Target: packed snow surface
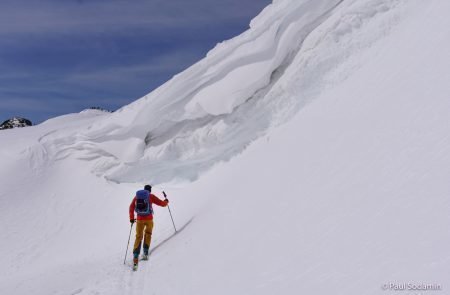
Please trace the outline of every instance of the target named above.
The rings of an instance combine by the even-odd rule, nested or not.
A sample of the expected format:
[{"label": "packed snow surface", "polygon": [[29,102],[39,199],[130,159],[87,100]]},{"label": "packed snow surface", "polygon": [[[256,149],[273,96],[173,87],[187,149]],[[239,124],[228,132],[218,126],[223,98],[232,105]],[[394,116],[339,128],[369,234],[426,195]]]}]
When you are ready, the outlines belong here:
[{"label": "packed snow surface", "polygon": [[[34,127],[1,131],[0,136],[0,240],[0,294],[343,294],[348,295],[400,293],[394,288],[430,286],[443,294],[450,285],[450,197],[450,17],[450,1],[420,0],[277,0],[252,21],[251,28],[240,36],[220,44],[204,59],[148,95],[112,114],[91,110],[55,118]],[[131,272],[129,251],[126,266],[123,262],[129,231],[128,206],[135,192],[146,182],[154,184],[156,196],[167,191],[176,225],[180,231],[175,236],[170,216],[166,208],[156,208],[151,260],[140,264],[138,272]]]}]

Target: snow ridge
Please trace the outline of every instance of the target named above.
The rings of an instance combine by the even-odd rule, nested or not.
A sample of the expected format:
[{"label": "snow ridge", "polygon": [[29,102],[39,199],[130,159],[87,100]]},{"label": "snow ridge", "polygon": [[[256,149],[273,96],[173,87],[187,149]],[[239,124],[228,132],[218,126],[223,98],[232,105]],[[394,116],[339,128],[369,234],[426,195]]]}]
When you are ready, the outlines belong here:
[{"label": "snow ridge", "polygon": [[[1,241],[0,294],[279,294],[386,294],[382,287],[390,282],[432,283],[448,286],[450,269],[449,234],[450,214],[450,142],[449,101],[450,1],[347,0],[334,7],[338,2],[277,0],[251,23],[252,29],[241,36],[219,45],[203,60],[151,94],[113,114],[93,110],[59,117],[36,126],[0,132],[0,207]],[[135,191],[142,188],[142,184],[111,182],[136,181],[140,179],[165,183],[177,227],[184,230],[175,236],[168,208],[156,208],[152,259],[135,274],[123,262],[126,240],[130,231],[127,209]],[[235,60],[239,59],[245,67],[263,63],[264,58],[270,59],[254,74],[260,77],[270,73],[268,85],[246,84],[256,92],[240,103],[240,95],[228,97],[222,108],[207,111],[209,101],[198,101],[199,109],[186,109],[201,91],[235,75]],[[219,161],[235,155],[248,145],[247,150],[225,165],[219,165],[192,183],[179,183],[175,178],[192,179]],[[154,185],[154,194],[161,196],[162,185]],[[297,113],[289,122],[273,131],[272,126],[283,123]],[[267,133],[250,145],[251,140]],[[285,22],[283,15],[293,17]],[[230,113],[226,109],[235,102]],[[283,43],[288,36],[292,42]]]},{"label": "snow ridge", "polygon": [[[56,134],[42,138],[41,142],[55,159],[63,159],[70,155],[92,162],[92,169],[96,174],[116,182],[138,182],[151,181],[156,184],[178,179],[193,180],[215,163],[227,160],[239,153],[250,143],[266,133],[270,127],[283,123],[309,101],[318,95],[325,81],[345,58],[351,44],[345,37],[353,34],[371,19],[387,12],[399,1],[370,0],[362,4],[357,1],[304,0],[300,1],[278,1],[269,6],[251,24],[251,29],[240,36],[220,44],[204,59],[145,97],[123,108],[110,116],[106,116],[83,129],[76,130],[72,135],[61,138]],[[348,27],[340,24],[344,19]]]}]

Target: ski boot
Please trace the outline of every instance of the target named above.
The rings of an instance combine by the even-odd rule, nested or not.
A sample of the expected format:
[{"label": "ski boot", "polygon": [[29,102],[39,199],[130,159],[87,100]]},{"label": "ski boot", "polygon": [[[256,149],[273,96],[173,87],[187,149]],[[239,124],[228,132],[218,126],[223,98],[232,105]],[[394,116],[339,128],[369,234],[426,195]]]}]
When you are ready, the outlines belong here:
[{"label": "ski boot", "polygon": [[133,271],[137,271],[138,267],[138,260],[139,259],[135,258],[133,260]]}]

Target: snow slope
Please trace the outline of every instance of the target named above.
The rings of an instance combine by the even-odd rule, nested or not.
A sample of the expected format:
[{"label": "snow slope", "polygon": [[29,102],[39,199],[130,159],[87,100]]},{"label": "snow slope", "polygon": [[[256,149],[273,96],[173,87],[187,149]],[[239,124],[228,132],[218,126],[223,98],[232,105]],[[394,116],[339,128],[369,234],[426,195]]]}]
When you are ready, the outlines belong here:
[{"label": "snow slope", "polygon": [[[274,116],[293,110],[298,101],[286,102],[287,97],[271,90],[277,85],[296,54],[303,48],[302,44],[314,28],[329,17],[341,1],[335,0],[289,1],[289,5],[278,1],[266,9],[264,13],[253,21],[250,29],[242,35],[221,44],[211,51],[206,58],[179,75],[152,93],[106,118],[80,129],[76,133],[69,135],[65,132],[52,134],[42,139],[42,145],[56,158],[72,155],[98,162],[94,169],[95,173],[117,182],[137,182],[150,180],[155,183],[171,181],[175,170],[180,178],[193,180],[217,161],[227,160],[244,149],[249,143],[264,133],[270,125],[286,119],[277,120]],[[316,88],[318,81],[307,88]]]},{"label": "snow slope", "polygon": [[[387,294],[395,291],[382,289],[385,284],[437,284],[445,290],[450,283],[449,274],[450,176],[450,55],[449,2],[439,0],[423,1],[348,0],[344,1],[276,1],[253,21],[251,30],[218,46],[205,59],[146,97],[112,115],[92,111],[55,118],[38,126],[0,133],[0,209],[1,239],[0,294],[220,294]],[[133,192],[143,184],[138,181],[151,181],[168,191],[176,223],[180,227],[192,220],[179,234],[168,240],[173,230],[167,210],[157,210],[152,256],[135,274],[122,264],[129,228],[127,208]],[[208,100],[207,93],[219,93]]]}]

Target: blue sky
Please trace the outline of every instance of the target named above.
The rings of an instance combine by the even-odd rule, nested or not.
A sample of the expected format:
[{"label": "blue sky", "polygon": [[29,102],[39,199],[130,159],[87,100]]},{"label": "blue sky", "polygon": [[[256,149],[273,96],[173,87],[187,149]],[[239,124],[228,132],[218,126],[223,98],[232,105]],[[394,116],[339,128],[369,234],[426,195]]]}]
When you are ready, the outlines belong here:
[{"label": "blue sky", "polygon": [[217,43],[235,36],[246,30],[251,19],[272,1],[270,0],[46,0],[0,0],[0,121],[16,116],[25,117],[37,123],[58,115],[80,111],[93,105],[114,110],[141,97],[200,59]]}]

